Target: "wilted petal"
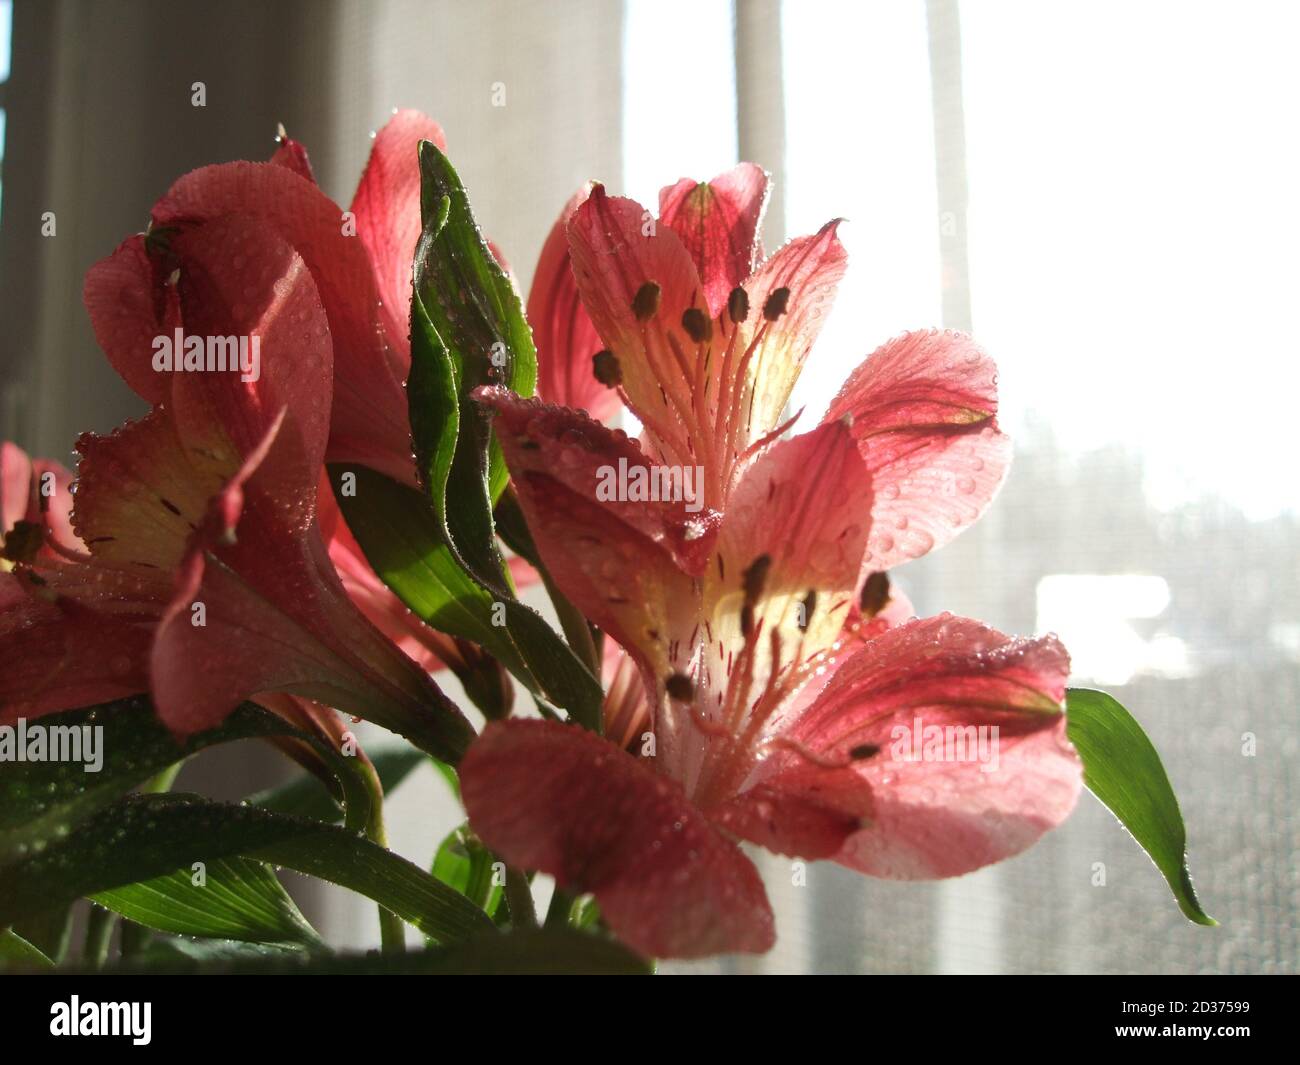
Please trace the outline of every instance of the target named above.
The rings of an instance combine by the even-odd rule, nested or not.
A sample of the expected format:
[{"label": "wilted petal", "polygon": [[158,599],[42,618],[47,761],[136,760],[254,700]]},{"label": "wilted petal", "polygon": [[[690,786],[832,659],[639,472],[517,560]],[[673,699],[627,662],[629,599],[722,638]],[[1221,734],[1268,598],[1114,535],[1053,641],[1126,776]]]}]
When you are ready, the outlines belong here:
[{"label": "wilted petal", "polygon": [[745,162],[708,182],[697,182],[688,178],[661,190],[659,224],[671,226],[681,239],[696,264],[711,318],[721,314],[733,289],[749,277],[758,259],[758,234],[769,191],[769,177],[761,167]]},{"label": "wilted petal", "polygon": [[567,228],[570,219],[589,194],[589,187],[585,187],[569,200],[546,240],[535,271],[528,301],[527,312],[537,349],[539,396],[548,402],[585,410],[594,418],[605,421],[622,406],[617,390],[595,378],[592,359],[602,347],[600,336],[582,304],[571,266]]},{"label": "wilted petal", "polygon": [[370,155],[352,203],[358,233],[372,264],[390,340],[409,356],[409,320],[412,291],[412,270],[415,248],[422,229],[420,201],[421,180],[417,147],[422,140],[432,141],[440,150],[447,150],[442,127],[419,111],[398,110],[375,135]]},{"label": "wilted petal", "polygon": [[[1069,658],[1056,638],[1010,638],[976,621],[943,615],[894,627],[860,647],[840,666],[817,700],[779,738],[786,747],[766,763],[758,783],[777,791],[793,789],[804,799],[818,795],[812,784],[824,773],[820,797],[834,811],[865,810],[861,827],[845,844],[836,860],[872,875],[898,879],[923,879],[958,875],[1019,853],[1070,814],[1081,786],[1081,765],[1066,737],[1062,705]],[[861,792],[845,786],[845,767],[861,781]]]},{"label": "wilted petal", "polygon": [[957,332],[931,330],[903,334],[879,348],[856,369],[829,408],[827,420],[851,416],[853,432],[872,477],[867,565],[869,570],[885,570],[944,544],[979,517],[999,489],[1010,461],[1011,442],[996,426],[996,378],[994,362],[968,337]]},{"label": "wilted petal", "polygon": [[774,940],[772,913],[754,865],[687,800],[679,786],[605,740],[573,727],[538,720],[490,724],[460,766],[462,793],[472,827],[490,848],[516,867],[547,872],[569,891],[593,893],[611,930],[630,947],[651,956],[693,957],[726,952],[763,952]]}]

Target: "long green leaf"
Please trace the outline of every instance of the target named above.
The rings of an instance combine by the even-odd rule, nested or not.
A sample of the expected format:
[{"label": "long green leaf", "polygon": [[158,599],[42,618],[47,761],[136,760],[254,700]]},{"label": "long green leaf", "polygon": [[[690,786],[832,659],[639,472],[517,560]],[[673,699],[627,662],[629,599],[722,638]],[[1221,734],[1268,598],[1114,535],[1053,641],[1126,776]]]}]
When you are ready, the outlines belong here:
[{"label": "long green leaf", "polygon": [[0,866],[38,852],[67,834],[75,824],[173,764],[209,746],[243,739],[288,736],[310,743],[334,769],[345,797],[350,825],[363,825],[369,812],[369,797],[351,762],[322,741],[299,730],[252,703],[238,708],[217,728],[196,734],[180,744],[158,719],[148,698],[140,695],[95,707],[42,717],[38,724],[44,728],[102,728],[103,762],[98,772],[86,772],[82,762],[29,761],[8,763],[0,775]]},{"label": "long green leaf", "polygon": [[91,899],[110,910],[147,927],[174,934],[261,943],[295,944],[316,948],[324,944],[272,872],[264,864],[238,857],[206,862],[201,879],[188,866],[159,877],[96,893]]},{"label": "long green leaf", "polygon": [[494,882],[493,866],[499,861],[466,826],[462,824],[445,838],[435,854],[432,866],[432,875],[468,898],[491,916],[495,914],[503,894],[503,885]]},{"label": "long green leaf", "polygon": [[1216,921],[1203,910],[1196,896],[1187,865],[1185,829],[1178,802],[1156,750],[1136,720],[1116,699],[1101,691],[1071,688],[1067,693],[1067,732],[1083,763],[1085,784],[1131,833],[1165,877],[1185,917],[1201,925],[1216,925]]},{"label": "long green leaf", "polygon": [[132,795],[86,819],[62,839],[16,863],[0,869],[0,928],[59,903],[188,869],[196,860],[209,863],[237,855],[286,867],[347,887],[376,901],[440,942],[453,942],[495,927],[478,907],[413,864],[343,828],[278,815],[257,808],[216,803],[189,795]]},{"label": "long green leaf", "polygon": [[429,502],[420,493],[363,467],[331,467],[332,482],[339,486],[342,472],[355,474],[355,495],[336,494],[347,522],[374,570],[416,615],[436,629],[479,643],[507,667],[528,689],[548,703],[563,708],[588,727],[598,726],[602,693],[600,683],[542,617],[511,594],[491,589],[476,578],[451,551]]},{"label": "long green leaf", "polygon": [[10,929],[2,929],[0,933],[0,968],[15,967],[37,969],[54,968],[54,962],[36,947]]},{"label": "long green leaf", "polygon": [[[245,802],[273,812],[330,823],[337,823],[343,820],[344,810],[318,777],[304,772],[288,783],[249,796]],[[432,760],[425,752],[405,744],[395,744],[375,749],[367,747],[367,753],[375,767],[386,797],[396,790],[411,772],[420,765]]]}]

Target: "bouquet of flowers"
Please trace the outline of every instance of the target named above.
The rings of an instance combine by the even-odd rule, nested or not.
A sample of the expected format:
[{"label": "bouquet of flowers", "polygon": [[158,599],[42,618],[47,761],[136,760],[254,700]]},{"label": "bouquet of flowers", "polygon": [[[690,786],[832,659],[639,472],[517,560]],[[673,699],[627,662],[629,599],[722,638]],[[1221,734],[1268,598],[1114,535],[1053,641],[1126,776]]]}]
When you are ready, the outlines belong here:
[{"label": "bouquet of flowers", "polygon": [[[946,543],[980,516],[1003,482],[1012,448],[998,424],[994,361],[968,336],[934,329],[900,335],[863,359],[818,421],[788,406],[847,264],[835,221],[766,255],[759,238],[770,179],[757,165],[665,187],[656,213],[591,183],[566,203],[541,253],[525,308],[504,255],[482,236],[436,123],[401,111],[378,134],[351,208],[343,211],[316,186],[304,147],[282,135],[271,161],[211,165],[181,177],[153,207],[147,227],[90,269],[83,297],[104,354],[150,411],[106,436],[82,435],[76,473],[3,444],[0,607],[0,962],[15,966],[356,968],[386,971],[645,971],[655,959],[770,950],[778,930],[749,846],[901,881],[953,877],[1018,854],[1068,817],[1085,783],[1146,848],[1190,920],[1211,924],[1192,891],[1178,806],[1155,751],[1132,716],[1103,692],[1067,689],[1069,656],[1055,636],[1014,637],[949,613],[919,619],[889,571]],[[428,759],[446,774],[466,813],[427,871],[386,848],[382,798]],[[275,746],[302,769],[288,784],[233,805],[171,790],[179,765],[218,745],[251,737]],[[351,959],[331,951],[274,876],[282,866],[347,887],[379,904],[383,952]],[[91,899],[84,950],[64,953],[67,913]],[[367,754],[350,727],[363,718],[397,737]],[[549,598],[558,628],[518,597],[534,581]],[[606,424],[626,410],[640,425],[636,437]],[[459,680],[464,706],[442,692],[446,673]]]}]

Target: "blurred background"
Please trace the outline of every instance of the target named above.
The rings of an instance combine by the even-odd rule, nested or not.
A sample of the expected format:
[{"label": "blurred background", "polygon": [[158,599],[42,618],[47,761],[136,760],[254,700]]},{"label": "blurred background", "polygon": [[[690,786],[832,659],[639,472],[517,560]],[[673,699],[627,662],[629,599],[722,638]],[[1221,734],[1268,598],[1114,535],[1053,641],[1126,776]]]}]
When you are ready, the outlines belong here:
[{"label": "blurred background", "polygon": [[[999,360],[1005,426],[1017,438],[1017,462],[993,511],[949,548],[895,573],[922,615],[952,609],[1016,633],[1058,631],[1073,653],[1076,684],[1106,686],[1137,715],[1162,754],[1188,823],[1191,870],[1216,930],[1187,924],[1144,853],[1088,794],[1067,824],[1020,858],[957,881],[915,886],[870,881],[822,862],[796,887],[788,860],[762,858],[781,938],[771,956],[664,968],[753,972],[1295,972],[1300,965],[1298,710],[1300,691],[1300,479],[1293,407],[1300,392],[1300,343],[1290,319],[1300,286],[1299,6],[1280,2],[778,0],[418,0],[241,2],[0,0],[0,436],[64,461],[78,432],[109,429],[142,408],[98,352],[79,298],[85,269],[146,223],[150,206],[180,173],[210,162],[269,156],[277,121],[309,147],[319,182],[336,201],[348,203],[376,129],[395,106],[422,108],[441,123],[484,228],[510,259],[525,292],[543,239],[567,197],[588,177],[654,205],[659,187],[687,174],[703,180],[745,158],[763,164],[777,180],[765,234],[768,249],[842,215],[851,271],[795,399],[817,417],[852,368],[877,345],[901,330],[937,324],[971,331]],[[424,866],[458,815],[453,801],[431,771],[404,785],[391,804],[395,847]],[[368,947],[379,939],[372,906],[332,891],[299,894],[325,938]],[[265,784],[273,762],[251,750],[227,753],[216,786],[235,797]]]}]

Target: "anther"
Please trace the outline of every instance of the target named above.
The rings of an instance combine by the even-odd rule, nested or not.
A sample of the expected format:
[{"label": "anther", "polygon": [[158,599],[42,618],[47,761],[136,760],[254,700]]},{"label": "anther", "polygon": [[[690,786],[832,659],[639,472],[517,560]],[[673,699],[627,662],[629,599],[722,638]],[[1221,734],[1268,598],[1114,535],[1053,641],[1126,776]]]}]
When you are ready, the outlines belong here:
[{"label": "anther", "polygon": [[707,342],[712,337],[712,320],[699,308],[692,307],[683,312],[682,319],[682,326],[692,340],[697,343]]},{"label": "anther", "polygon": [[871,574],[864,583],[859,598],[859,608],[864,617],[868,619],[874,618],[889,602],[891,597],[889,580],[886,572],[877,572]]},{"label": "anther", "polygon": [[691,702],[694,698],[694,684],[690,677],[683,673],[678,672],[670,675],[665,682],[665,688],[669,696],[675,700],[683,702]]},{"label": "anther", "polygon": [[788,287],[783,286],[772,291],[764,303],[763,312],[765,318],[769,321],[776,321],[786,312],[790,295],[790,291]]},{"label": "anther", "polygon": [[609,349],[604,349],[595,353],[592,359],[592,365],[593,375],[598,382],[610,388],[614,388],[622,385],[623,379],[620,361]]},{"label": "anther", "polygon": [[646,281],[637,291],[633,300],[632,307],[633,312],[638,321],[645,321],[655,316],[659,309],[661,291],[659,285],[652,281]]},{"label": "anther", "polygon": [[742,287],[738,286],[732,290],[727,301],[728,313],[733,323],[739,323],[745,321],[748,317],[750,309],[748,292]]}]

